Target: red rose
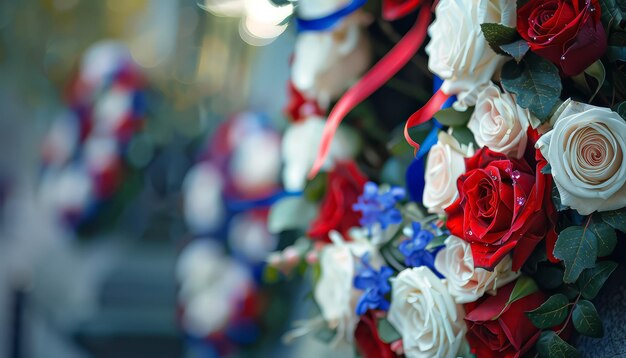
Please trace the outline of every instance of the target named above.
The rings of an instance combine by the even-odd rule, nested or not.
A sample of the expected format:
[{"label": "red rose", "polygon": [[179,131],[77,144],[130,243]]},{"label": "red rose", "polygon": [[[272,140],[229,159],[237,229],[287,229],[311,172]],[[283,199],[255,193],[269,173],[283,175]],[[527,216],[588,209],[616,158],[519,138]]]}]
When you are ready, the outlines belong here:
[{"label": "red rose", "polygon": [[349,229],[359,225],[360,213],[354,211],[352,207],[362,193],[367,179],[359,170],[355,163],[351,162],[338,162],[333,170],[328,174],[326,194],[321,204],[318,218],[312,222],[308,235],[314,239],[329,241],[328,234],[332,229],[338,231],[347,239]]},{"label": "red rose", "polygon": [[601,10],[598,0],[532,0],[518,10],[517,30],[528,43],[532,51],[549,60],[559,67],[565,75],[570,76],[579,74],[604,54],[607,46],[606,33],[600,20]]},{"label": "red rose", "polygon": [[547,238],[547,250],[552,261],[556,259],[552,256],[556,235],[554,230],[555,212],[551,198],[551,176],[539,172],[547,164],[539,152],[534,150],[531,136],[525,157],[518,159],[512,159],[486,148],[479,150],[473,157],[466,159],[466,172],[457,181],[459,196],[457,200],[445,210],[448,215],[447,226],[453,235],[457,236],[470,243],[475,266],[492,270],[505,255],[512,251],[513,270],[518,271],[536,246],[542,239]]},{"label": "red rose", "polygon": [[315,115],[321,116],[324,113],[318,104],[316,100],[308,98],[295,87],[290,80],[288,83],[288,97],[289,101],[285,107],[284,112],[292,121],[296,122],[308,117]]},{"label": "red rose", "polygon": [[390,345],[382,341],[379,336],[377,329],[376,315],[374,311],[369,311],[361,317],[360,320],[355,329],[355,337],[356,347],[361,356],[365,358],[392,358],[397,356],[395,354],[391,349]]},{"label": "red rose", "polygon": [[[468,328],[466,337],[474,354],[478,357],[520,357],[533,347],[540,335],[540,330],[533,325],[531,321],[527,318],[526,313],[540,306],[547,299],[543,292],[538,291],[513,302],[506,308],[506,304],[515,285],[513,282],[499,289],[496,296],[488,296],[484,299],[473,304],[469,304],[465,306],[467,314],[465,318]],[[498,318],[492,319],[500,314]]]},{"label": "red rose", "polygon": [[382,6],[382,15],[384,19],[390,21],[398,19],[405,16],[413,11],[418,7],[422,0],[384,0]]}]

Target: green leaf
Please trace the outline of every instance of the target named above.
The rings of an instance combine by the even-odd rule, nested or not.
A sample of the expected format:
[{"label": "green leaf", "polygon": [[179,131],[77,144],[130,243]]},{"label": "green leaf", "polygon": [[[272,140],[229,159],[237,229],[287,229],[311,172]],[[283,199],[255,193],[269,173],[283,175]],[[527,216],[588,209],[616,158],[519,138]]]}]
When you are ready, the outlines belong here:
[{"label": "green leaf", "polygon": [[468,108],[465,112],[458,111],[451,107],[444,109],[437,112],[434,116],[437,121],[446,126],[463,126],[467,124],[473,112],[473,108]]},{"label": "green leaf", "polygon": [[461,144],[469,145],[471,143],[475,143],[474,137],[472,132],[465,126],[454,126],[456,127],[451,127],[452,129],[450,134]]},{"label": "green leaf", "polygon": [[391,343],[396,341],[402,338],[398,332],[388,320],[384,318],[378,320],[377,327],[379,336],[382,341],[386,343]]},{"label": "green leaf", "polygon": [[522,39],[509,44],[500,45],[500,48],[505,52],[513,57],[518,64],[529,50],[528,42]]},{"label": "green leaf", "polygon": [[522,275],[517,279],[515,286],[511,292],[507,305],[508,305],[518,300],[538,291],[539,289],[537,285],[533,279],[528,276]]},{"label": "green leaf", "polygon": [[601,61],[597,60],[591,65],[586,69],[584,71],[584,75],[592,77],[597,81],[597,86],[595,90],[589,100],[591,102],[597,94],[601,88],[604,83],[606,76],[606,71]]},{"label": "green leaf", "polygon": [[562,294],[555,294],[540,306],[534,310],[527,312],[526,314],[533,324],[540,329],[544,329],[556,326],[564,322],[568,314],[569,302],[568,298]]},{"label": "green leaf", "polygon": [[575,299],[580,293],[580,292],[578,288],[575,284],[564,284],[559,288],[557,292],[561,293],[567,296],[570,301]]},{"label": "green leaf", "polygon": [[326,190],[326,188],[328,173],[322,172],[317,175],[311,180],[307,182],[303,192],[304,196],[308,201],[312,202],[316,202],[322,199]]},{"label": "green leaf", "polygon": [[598,218],[594,216],[589,226],[589,230],[593,232],[597,238],[598,246],[598,251],[597,255],[600,257],[608,256],[613,252],[617,244],[617,236],[615,230],[609,225],[603,221]]},{"label": "green leaf", "polygon": [[601,8],[601,20],[605,26],[606,29],[612,29],[619,28],[620,22],[624,19],[623,12],[618,3],[614,0],[599,0]]},{"label": "green leaf", "polygon": [[612,32],[609,36],[608,41],[608,45],[611,46],[623,47],[626,46],[626,32],[621,30],[617,30]]},{"label": "green leaf", "polygon": [[483,34],[490,46],[496,53],[504,55],[507,54],[499,47],[502,45],[508,44],[513,42],[519,38],[518,32],[515,28],[511,28],[501,24],[493,23],[482,23],[481,27]]},{"label": "green leaf", "polygon": [[626,208],[624,209],[602,212],[601,214],[602,220],[615,229],[622,232],[626,232]]},{"label": "green leaf", "polygon": [[502,70],[502,84],[508,91],[516,94],[518,103],[521,107],[529,109],[542,123],[547,120],[556,104],[558,103],[562,88],[562,84],[557,67],[548,61],[530,52],[519,64],[514,61],[510,61],[505,64]]},{"label": "green leaf", "polygon": [[602,323],[595,306],[590,301],[582,300],[575,305],[572,315],[572,321],[575,328],[581,334],[592,337],[599,338],[604,335]]},{"label": "green leaf", "polygon": [[586,299],[594,299],[608,278],[617,267],[617,263],[610,261],[600,261],[592,268],[584,270],[577,282],[578,288],[580,289],[582,296]]},{"label": "green leaf", "polygon": [[551,192],[552,200],[556,210],[560,212],[561,211],[567,210],[568,208],[567,206],[563,205],[560,196],[560,192],[559,194],[558,189],[556,186],[554,182],[552,184],[552,188]]},{"label": "green leaf", "polygon": [[271,207],[268,219],[268,230],[272,233],[279,233],[288,230],[298,229],[305,230],[307,229],[310,223],[318,214],[316,205],[308,201],[302,197],[288,197],[280,200]]},{"label": "green leaf", "polygon": [[622,101],[624,102],[620,102],[617,106],[616,105],[614,111],[618,113],[623,119],[626,119],[626,101]]},{"label": "green leaf", "polygon": [[495,316],[490,319],[495,320],[499,318],[507,309],[512,303],[533,293],[538,291],[539,288],[533,279],[528,276],[522,275],[518,279],[511,293],[507,302],[501,311]]},{"label": "green leaf", "polygon": [[554,331],[543,331],[541,334],[536,346],[537,351],[541,357],[556,358],[569,358],[580,357],[580,353],[573,347],[560,338]]},{"label": "green leaf", "polygon": [[548,261],[547,256],[545,244],[543,243],[538,244],[533,251],[530,256],[527,260],[525,264],[526,270],[531,273],[536,273],[539,267],[538,265],[542,262]]},{"label": "green leaf", "polygon": [[559,287],[563,284],[563,277],[564,273],[562,267],[550,265],[542,264],[538,266],[536,275],[533,275],[537,283],[541,288],[549,290],[555,289]]},{"label": "green leaf", "polygon": [[554,250],[554,256],[563,261],[565,265],[564,282],[569,283],[575,282],[583,270],[594,266],[598,250],[597,243],[597,239],[594,233],[590,229],[579,226],[570,226],[562,231],[559,235]]}]

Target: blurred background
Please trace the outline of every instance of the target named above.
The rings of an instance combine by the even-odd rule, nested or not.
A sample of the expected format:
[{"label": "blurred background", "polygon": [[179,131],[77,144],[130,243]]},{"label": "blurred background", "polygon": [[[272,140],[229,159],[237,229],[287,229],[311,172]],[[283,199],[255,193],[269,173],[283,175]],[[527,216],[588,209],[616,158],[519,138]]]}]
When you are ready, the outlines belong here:
[{"label": "blurred background", "polygon": [[282,114],[287,88],[289,58],[293,48],[294,32],[285,21],[292,11],[291,6],[276,8],[267,1],[127,0],[0,0],[0,357],[148,357],[297,356],[304,343],[289,347],[281,345],[280,336],[288,329],[287,322],[298,317],[302,308],[289,305],[302,299],[296,283],[261,283],[265,256],[284,242],[266,231],[267,211],[254,203],[279,189],[280,134],[286,123]]}]

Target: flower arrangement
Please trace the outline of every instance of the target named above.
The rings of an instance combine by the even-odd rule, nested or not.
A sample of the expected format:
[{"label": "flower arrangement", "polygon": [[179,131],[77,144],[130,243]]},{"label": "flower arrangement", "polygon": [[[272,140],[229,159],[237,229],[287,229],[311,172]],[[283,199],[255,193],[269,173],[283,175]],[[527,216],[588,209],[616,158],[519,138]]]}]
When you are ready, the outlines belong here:
[{"label": "flower arrangement", "polygon": [[85,52],[75,77],[69,84],[66,94],[67,109],[54,120],[44,139],[42,149],[42,176],[40,190],[43,204],[55,213],[58,218],[79,232],[92,231],[92,226],[97,226],[98,216],[109,218],[116,215],[114,202],[130,191],[125,182],[132,182],[129,178],[132,171],[128,153],[133,141],[145,126],[147,109],[146,102],[146,81],[140,68],[133,60],[129,50],[123,43],[109,40],[96,43]]},{"label": "flower arrangement", "polygon": [[[310,241],[272,254],[266,274],[294,275],[280,258],[287,256],[309,267],[319,316],[286,337],[312,331],[336,345],[343,341],[355,345],[357,354],[366,357],[516,357],[525,356],[560,357],[580,355],[571,339],[577,335],[601,337],[605,329],[593,301],[618,264],[611,257],[626,228],[626,95],[624,3],[614,0],[415,0],[383,0],[381,4],[355,0],[294,1],[298,29],[287,113],[292,122],[283,139],[284,185],[295,194],[273,204],[268,223],[275,233],[295,230]],[[413,150],[396,140],[398,131],[381,125],[368,128],[362,111],[352,110],[415,58],[424,59],[435,85],[432,98],[422,100],[423,106],[407,119],[402,133]],[[404,24],[414,20],[414,26],[368,71],[372,42],[366,27],[397,20]],[[321,43],[314,57],[305,54]],[[379,137],[393,138],[381,147]],[[349,112],[353,116],[340,125]]]}]

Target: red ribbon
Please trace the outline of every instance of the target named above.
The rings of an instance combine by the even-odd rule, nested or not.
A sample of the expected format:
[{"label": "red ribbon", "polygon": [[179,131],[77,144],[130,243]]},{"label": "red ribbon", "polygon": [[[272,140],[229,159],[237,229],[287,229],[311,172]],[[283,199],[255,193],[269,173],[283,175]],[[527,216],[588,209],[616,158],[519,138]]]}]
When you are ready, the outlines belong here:
[{"label": "red ribbon", "polygon": [[451,95],[445,94],[440,88],[429,100],[425,105],[409,117],[404,128],[404,134],[406,141],[414,148],[415,154],[419,149],[420,145],[411,138],[408,131],[409,129],[426,122],[431,119],[436,112],[440,110],[443,105],[450,97]]},{"label": "red ribbon", "polygon": [[379,88],[401,69],[414,55],[419,49],[425,40],[428,26],[431,19],[430,6],[422,5],[416,22],[406,35],[367,73],[354,85],[349,89],[333,108],[330,113],[323,132],[318,155],[309,174],[309,178],[313,178],[319,171],[327,158],[332,140],[339,125],[343,119],[353,108],[364,100]]}]

